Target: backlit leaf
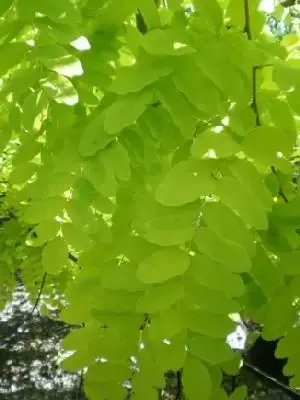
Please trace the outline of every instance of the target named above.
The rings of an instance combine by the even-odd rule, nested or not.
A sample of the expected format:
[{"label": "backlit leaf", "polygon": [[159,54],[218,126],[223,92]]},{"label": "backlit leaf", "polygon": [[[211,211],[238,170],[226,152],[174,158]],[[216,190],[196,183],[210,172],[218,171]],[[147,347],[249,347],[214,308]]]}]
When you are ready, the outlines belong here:
[{"label": "backlit leaf", "polygon": [[235,272],[245,272],[250,270],[251,266],[251,262],[247,253],[244,248],[237,244],[228,240],[222,239],[216,234],[207,228],[200,228],[197,233],[195,237],[195,243],[199,251],[208,256],[212,259],[221,263],[225,264],[226,268],[230,271]]},{"label": "backlit leaf", "polygon": [[146,109],[149,104],[153,101],[153,93],[149,90],[145,90],[145,91],[138,93],[131,94],[119,97],[114,103],[105,110],[104,115],[104,128],[107,133],[111,135],[118,133],[122,130],[135,122]]},{"label": "backlit leaf", "polygon": [[187,269],[189,267],[190,261],[188,254],[182,251],[175,248],[171,248],[159,251],[151,255],[151,256],[140,263],[137,272],[137,276],[140,281],[147,283],[160,283],[179,275],[182,275]]},{"label": "backlit leaf", "polygon": [[189,339],[188,346],[189,352],[203,361],[212,364],[217,364],[229,361],[233,357],[233,353],[228,344],[226,344],[224,340],[216,339],[209,336],[205,336],[201,335],[202,336],[195,336]]},{"label": "backlit leaf", "polygon": [[214,157],[219,158],[227,157],[240,151],[240,147],[238,143],[231,137],[229,133],[225,131],[217,132],[213,130],[206,130],[199,135],[196,139],[191,147],[191,154],[195,157],[200,159],[212,153]]},{"label": "backlit leaf", "polygon": [[176,302],[182,298],[183,294],[183,286],[179,280],[171,280],[151,287],[146,291],[144,295],[139,298],[137,305],[137,311],[141,312],[150,313],[154,313],[166,310],[172,306]]},{"label": "backlit leaf", "polygon": [[[171,30],[163,29],[165,30],[159,29],[153,29],[146,34],[143,39],[141,43],[143,47],[149,54],[154,55],[180,55],[192,53],[195,51],[192,47],[185,43],[178,43],[173,37]],[[160,43],[160,46],[157,46],[157,43]]]},{"label": "backlit leaf", "polygon": [[55,22],[59,23],[63,23],[73,25],[80,22],[81,18],[80,14],[78,10],[73,3],[69,0],[54,0],[50,2],[46,0],[33,0],[30,4],[30,8],[34,9],[35,11],[48,16]]},{"label": "backlit leaf", "polygon": [[230,207],[239,214],[244,223],[254,227],[254,228],[262,230],[267,229],[268,223],[267,217],[266,213],[258,199],[237,180],[230,177],[226,177],[219,181],[215,193],[218,197],[219,195],[220,200]]},{"label": "backlit leaf", "polygon": [[295,142],[295,137],[284,131],[275,127],[267,126],[262,126],[256,128],[248,134],[243,143],[244,150],[247,155],[257,161],[264,165],[269,166],[278,162],[278,157],[277,153],[280,152],[287,156],[289,155]]},{"label": "backlit leaf", "polygon": [[215,182],[212,176],[212,164],[205,161],[199,161],[191,158],[190,160],[181,162],[172,167],[172,168],[166,175],[163,181],[158,186],[156,192],[156,199],[162,204],[170,206],[178,206],[192,202],[204,195],[208,195],[214,190]]},{"label": "backlit leaf", "polygon": [[119,94],[126,94],[130,92],[137,92],[143,89],[147,86],[156,81],[162,77],[167,75],[171,72],[171,68],[160,63],[154,58],[147,57],[145,60],[138,60],[138,62],[132,66],[120,68],[117,72],[116,78],[111,86],[112,90]]},{"label": "backlit leaf", "polygon": [[172,117],[176,126],[180,129],[180,131],[184,138],[192,138],[195,132],[196,126],[196,118],[191,107],[190,106],[183,95],[179,92],[178,92],[170,80],[164,79],[159,84],[157,90],[157,95],[163,106],[168,110]]},{"label": "backlit leaf", "polygon": [[190,400],[196,400],[200,399],[207,400],[209,399],[212,388],[212,383],[210,375],[208,370],[206,366],[198,359],[194,357],[189,356],[186,361],[183,371],[183,382],[185,389],[186,394]]},{"label": "backlit leaf", "polygon": [[224,204],[220,202],[210,202],[205,205],[203,212],[203,216],[204,220],[208,227],[210,229],[217,233],[221,238],[240,244],[251,256],[254,250],[254,239],[252,234],[246,227],[242,219],[228,207]]},{"label": "backlit leaf", "polygon": [[51,274],[55,274],[59,272],[67,263],[68,259],[68,248],[66,243],[64,239],[60,237],[58,237],[47,243],[43,250],[42,257],[42,262],[45,272]]}]

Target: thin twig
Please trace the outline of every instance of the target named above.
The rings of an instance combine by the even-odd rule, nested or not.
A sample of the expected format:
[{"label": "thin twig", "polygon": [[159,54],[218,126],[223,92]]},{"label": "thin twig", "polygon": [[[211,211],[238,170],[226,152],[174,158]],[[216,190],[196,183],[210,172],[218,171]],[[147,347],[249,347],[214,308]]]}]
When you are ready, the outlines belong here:
[{"label": "thin twig", "polygon": [[[256,122],[256,126],[261,126],[261,124],[258,107],[257,98],[257,69],[260,69],[262,66],[259,67],[255,66],[252,69],[252,99],[251,108],[252,108],[255,115]],[[245,25],[244,30],[244,31],[247,35],[248,40],[252,40],[250,17],[249,0],[244,0]]]},{"label": "thin twig", "polygon": [[[257,98],[257,70],[268,66],[272,66],[272,64],[265,64],[267,65],[255,66],[252,69],[252,98],[251,107],[255,115],[255,123],[256,127],[262,126],[261,122]],[[248,40],[252,40],[251,26],[250,19],[249,0],[244,0],[245,23],[245,26],[244,30],[247,35]],[[288,199],[281,187],[279,189],[279,195],[281,196],[285,203],[288,203]],[[273,166],[271,166],[271,170],[274,175],[278,178],[277,169]]]},{"label": "thin twig", "polygon": [[261,126],[260,116],[259,113],[257,99],[257,71],[258,67],[254,66],[252,70],[252,102],[251,106],[255,115],[256,123],[256,127]]},{"label": "thin twig", "polygon": [[34,305],[31,312],[31,315],[33,315],[38,306],[38,305],[40,301],[41,297],[45,284],[47,276],[47,275],[46,271],[43,276],[43,277],[39,291]]},{"label": "thin twig", "polygon": [[251,26],[250,23],[250,15],[249,4],[248,0],[244,0],[244,7],[245,19],[245,23],[244,32],[247,34],[248,40],[252,40]]}]

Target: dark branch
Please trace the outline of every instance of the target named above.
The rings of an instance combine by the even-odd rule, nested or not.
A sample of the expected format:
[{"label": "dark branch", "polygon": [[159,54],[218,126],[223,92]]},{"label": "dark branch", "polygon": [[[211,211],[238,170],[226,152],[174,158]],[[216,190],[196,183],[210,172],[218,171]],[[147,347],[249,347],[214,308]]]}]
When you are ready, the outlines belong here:
[{"label": "dark branch", "polygon": [[[252,108],[255,115],[256,122],[256,126],[261,126],[261,124],[258,107],[257,98],[257,70],[263,67],[261,66],[254,66],[252,69],[252,99],[251,108]],[[248,40],[252,40],[251,26],[250,19],[249,0],[244,0],[245,27],[244,31],[247,35]]]},{"label": "dark branch", "polygon": [[[266,66],[271,66],[269,64],[262,66],[254,66],[252,69],[252,98],[251,107],[255,115],[255,123],[256,127],[262,126],[261,123],[259,111],[257,97],[257,70],[262,68]],[[251,28],[250,17],[249,4],[248,0],[244,0],[245,23],[245,27],[244,30],[247,35],[248,40],[252,40]],[[288,202],[288,199],[281,187],[279,189],[279,194],[286,203]],[[273,174],[278,178],[277,170],[273,165],[271,168]]]},{"label": "dark branch", "polygon": [[300,399],[300,395],[288,386],[280,382],[274,378],[264,372],[255,366],[251,364],[246,361],[243,361],[243,366],[247,369],[249,370],[257,376],[262,380],[269,384],[271,383],[272,384],[277,387],[282,391],[286,393],[291,399],[295,399],[299,400]]}]

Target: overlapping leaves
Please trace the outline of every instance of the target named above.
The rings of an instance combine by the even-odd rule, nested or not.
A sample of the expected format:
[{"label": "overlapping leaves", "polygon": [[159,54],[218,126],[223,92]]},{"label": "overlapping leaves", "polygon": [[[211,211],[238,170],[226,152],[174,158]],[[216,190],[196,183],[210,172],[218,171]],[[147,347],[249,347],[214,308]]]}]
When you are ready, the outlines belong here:
[{"label": "overlapping leaves", "polygon": [[[298,123],[293,116],[300,109],[296,93],[299,86],[297,52],[285,43],[270,43],[266,35],[261,34],[264,18],[255,0],[250,7],[253,40],[249,40],[243,32],[245,20],[243,1],[196,0],[188,13],[183,8],[185,2],[170,0],[166,9],[149,0],[94,2],[46,0],[22,2],[6,1],[0,4],[1,78],[0,96],[5,105],[1,111],[1,145],[9,155],[9,203],[30,231],[25,240],[28,252],[22,265],[28,283],[46,271],[56,280],[67,270],[66,295],[69,305],[60,315],[70,322],[85,323],[86,327],[69,336],[63,345],[77,352],[65,362],[65,367],[74,370],[89,366],[85,382],[86,393],[91,398],[122,399],[126,393],[122,385],[131,375],[130,357],[135,356],[139,372],[131,379],[136,398],[155,398],[157,387],[162,388],[165,368],[183,369],[183,383],[188,399],[228,398],[219,388],[222,364],[231,361],[232,353],[224,341],[234,326],[228,315],[240,311],[249,312],[265,324],[264,335],[272,339],[285,334],[278,349],[279,356],[292,356],[286,372],[296,372],[294,383],[298,382],[299,374],[293,347],[299,331],[292,329],[297,314],[299,241],[298,232],[300,223],[297,196],[290,188],[292,168],[289,158],[294,149]],[[138,11],[144,22],[144,32],[138,30],[136,15]],[[224,21],[230,21],[234,29],[226,29]],[[254,89],[253,66],[257,75]],[[28,266],[31,261],[35,269],[32,273]],[[108,362],[98,362],[99,357],[107,358]]]}]

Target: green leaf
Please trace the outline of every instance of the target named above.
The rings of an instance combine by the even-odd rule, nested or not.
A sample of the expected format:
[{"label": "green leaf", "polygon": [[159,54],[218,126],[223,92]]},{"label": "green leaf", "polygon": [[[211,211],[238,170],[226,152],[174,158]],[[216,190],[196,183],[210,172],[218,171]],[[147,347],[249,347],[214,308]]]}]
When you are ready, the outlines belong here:
[{"label": "green leaf", "polygon": [[284,358],[289,357],[298,353],[298,345],[300,338],[300,331],[299,327],[295,327],[289,331],[283,338],[281,338],[277,346],[275,353],[276,357],[280,358]]},{"label": "green leaf", "polygon": [[84,232],[79,228],[73,224],[69,223],[65,223],[64,225],[63,223],[62,229],[63,235],[66,241],[75,249],[79,251],[87,251],[92,248],[93,244],[93,242],[89,235]]},{"label": "green leaf", "polygon": [[245,249],[238,244],[228,240],[222,239],[215,233],[207,228],[199,228],[194,240],[197,247],[200,252],[207,255],[212,259],[219,262],[224,264],[228,270],[228,271],[241,273],[242,272],[248,272],[251,268],[251,261]]},{"label": "green leaf", "polygon": [[112,232],[112,231],[109,227],[108,223],[101,217],[98,217],[96,220],[94,217],[94,220],[92,224],[88,227],[87,232],[91,234],[91,235],[95,240],[100,242],[103,243],[111,243],[113,239]]},{"label": "green leaf", "polygon": [[10,69],[14,67],[22,61],[26,56],[27,55],[30,48],[27,44],[19,42],[14,42],[16,43],[10,43],[6,45],[2,45],[0,48],[2,61],[0,67],[0,76],[2,76],[6,74]]},{"label": "green leaf", "polygon": [[104,162],[106,167],[111,169],[114,173],[117,178],[124,181],[128,181],[131,175],[130,164],[130,160],[128,152],[125,147],[121,144],[119,142],[115,141],[108,147],[100,153],[100,157]]},{"label": "green leaf", "polygon": [[295,120],[292,113],[290,108],[287,102],[282,100],[272,98],[272,100],[270,101],[268,109],[272,120],[275,126],[279,129],[287,132],[289,139],[295,141],[296,139],[296,132],[297,130]]},{"label": "green leaf", "polygon": [[212,381],[209,372],[207,368],[201,361],[196,358],[189,356],[186,361],[183,371],[183,384],[185,389],[185,393],[187,397],[191,400],[197,400],[201,399],[204,400],[208,400],[210,396],[212,389]]},{"label": "green leaf", "polygon": [[204,205],[203,211],[203,218],[208,228],[213,231],[219,236],[224,239],[238,244],[246,250],[250,256],[254,253],[255,249],[254,239],[253,235],[246,227],[244,223],[240,217],[228,207],[224,204],[220,202],[209,202]]},{"label": "green leaf", "polygon": [[11,6],[13,2],[13,0],[4,0],[1,2],[0,9],[0,15],[4,15],[3,14],[8,11]]},{"label": "green leaf", "polygon": [[63,76],[53,72],[48,75],[46,80],[41,81],[41,86],[45,91],[49,97],[54,99],[57,103],[61,104],[65,104],[71,106],[78,103],[79,97],[78,99],[78,94],[76,90],[70,80]]},{"label": "green leaf", "polygon": [[45,271],[50,274],[56,274],[61,271],[63,267],[67,264],[68,260],[68,248],[66,243],[63,238],[58,237],[47,243],[43,250],[42,257],[42,264]]},{"label": "green leaf", "polygon": [[280,260],[279,265],[281,272],[285,275],[289,275],[293,276],[298,275],[300,274],[299,262],[300,258],[300,251],[296,251],[285,253],[280,254]]},{"label": "green leaf", "polygon": [[145,57],[140,60],[138,59],[134,65],[126,67],[121,68],[117,70],[116,77],[111,86],[111,89],[118,94],[126,94],[130,92],[138,92],[163,77],[171,73],[171,68],[158,60],[154,58],[150,57]]},{"label": "green leaf", "polygon": [[[127,367],[121,364],[120,365],[109,363],[98,363],[93,365],[89,368],[85,378],[84,387],[86,393],[90,400],[95,400],[99,399],[103,400],[108,399],[122,400],[126,394],[125,388],[121,386],[124,380],[125,381],[127,377],[125,373]],[[113,382],[108,376],[115,376],[115,382]],[[115,374],[111,371],[115,368]],[[99,384],[99,378],[102,383]],[[99,394],[99,385],[101,388]]]},{"label": "green leaf", "polygon": [[228,113],[230,120],[230,128],[238,135],[242,137],[246,136],[255,126],[255,115],[252,110],[248,107],[244,106],[243,104],[237,103],[231,107]]},{"label": "green leaf", "polygon": [[66,371],[73,372],[73,373],[84,368],[88,365],[93,361],[92,358],[91,354],[85,351],[75,351],[77,352],[67,358],[60,364],[62,368]]},{"label": "green leaf", "polygon": [[171,280],[160,284],[156,285],[149,288],[149,290],[144,293],[144,295],[139,298],[136,308],[138,312],[147,313],[154,313],[162,311],[169,309],[172,305],[182,298],[183,294],[183,288],[182,283],[178,280]]},{"label": "green leaf", "polygon": [[35,199],[25,208],[23,216],[23,220],[31,224],[39,223],[43,221],[52,220],[57,216],[61,215],[63,211],[65,204],[65,199],[58,197],[50,197],[42,199]]},{"label": "green leaf", "polygon": [[[226,315],[217,315],[207,312],[202,311],[200,312],[190,312],[185,315],[185,319],[186,325],[189,329],[195,332],[200,333],[207,336],[209,341],[213,338],[224,338],[230,333],[234,331],[235,327],[235,323]],[[226,342],[222,341],[223,344],[227,347]],[[200,348],[203,346],[199,346],[199,352],[201,352]],[[230,348],[228,345],[228,349],[230,352]],[[220,360],[222,361],[228,361],[227,360]]]},{"label": "green leaf", "polygon": [[225,291],[213,290],[206,286],[198,284],[197,281],[190,277],[186,277],[184,281],[184,286],[185,292],[184,301],[186,308],[192,312],[196,310],[212,313],[218,315],[227,315],[231,313],[239,312],[241,307],[239,303],[234,299],[230,298],[230,288],[227,294]]},{"label": "green leaf", "polygon": [[236,179],[229,177],[225,177],[218,182],[217,187],[215,193],[220,199],[224,203],[238,213],[241,218],[245,224],[249,225],[259,230],[265,230],[268,226],[268,222],[266,213],[260,201],[255,197],[253,193],[248,190],[245,186]]},{"label": "green leaf", "polygon": [[158,364],[163,367],[165,371],[171,370],[175,371],[176,370],[180,370],[184,365],[186,356],[185,341],[185,335],[179,335],[172,338],[172,343],[168,344],[162,341],[162,340],[155,344],[152,348],[156,355]]},{"label": "green leaf", "polygon": [[227,293],[231,297],[236,297],[240,296],[244,293],[245,289],[243,282],[239,275],[230,272],[226,266],[221,262],[215,262],[203,254],[198,254],[193,257],[191,265],[187,273],[187,275],[191,277],[200,285],[208,287],[209,289],[221,291]]},{"label": "green leaf", "polygon": [[56,45],[52,45],[50,46],[43,46],[35,48],[33,53],[37,60],[43,62],[45,66],[51,70],[56,72],[60,75],[63,75],[70,78],[77,76],[83,75],[83,69],[80,60],[66,51],[63,47]]},{"label": "green leaf", "polygon": [[169,0],[168,5],[169,8],[173,11],[178,11],[176,10],[180,9],[181,3],[183,1],[179,0]]},{"label": "green leaf", "polygon": [[285,131],[275,127],[267,126],[261,126],[256,128],[249,133],[245,139],[243,143],[244,150],[247,155],[260,163],[265,166],[269,166],[273,164],[278,164],[278,157],[277,153],[280,152],[287,156],[291,153],[292,150],[295,143],[295,139],[294,135],[291,135]]},{"label": "green leaf", "polygon": [[33,0],[28,4],[27,2],[27,7],[35,11],[45,15],[57,23],[73,25],[81,22],[81,16],[78,10],[75,6],[73,2],[69,0],[54,0],[50,2],[46,0]]},{"label": "green leaf", "polygon": [[79,226],[84,230],[89,228],[87,227],[91,225],[92,225],[96,219],[92,210],[85,202],[72,198],[71,200],[67,202],[65,209],[69,217],[74,225]]},{"label": "green leaf", "polygon": [[210,156],[213,155],[213,158],[222,158],[230,156],[239,152],[241,148],[239,144],[233,139],[229,133],[224,130],[220,132],[216,130],[212,129],[208,129],[197,136],[191,148],[191,154],[196,158],[212,157]]},{"label": "green leaf", "polygon": [[[121,290],[120,291],[107,289],[102,289],[98,287],[94,294],[90,309],[94,312],[98,310],[111,312],[116,313],[127,313],[131,312],[136,309],[137,302],[141,294],[140,292],[133,292]],[[99,288],[101,291],[100,293]]]},{"label": "green leaf", "polygon": [[160,283],[182,274],[187,270],[190,264],[190,259],[187,253],[183,251],[176,248],[170,248],[168,249],[160,250],[144,260],[139,264],[137,271],[137,276],[139,280],[145,283]]},{"label": "green leaf", "polygon": [[201,360],[208,363],[213,365],[222,363],[230,361],[234,356],[234,355],[228,344],[226,344],[224,340],[216,339],[212,337],[206,336],[200,335],[202,336],[195,336],[189,339],[188,344],[188,350],[192,355],[197,357]]},{"label": "green leaf", "polygon": [[104,111],[104,128],[106,132],[110,135],[114,135],[136,122],[136,121],[146,109],[149,104],[153,101],[153,92],[150,90],[145,90],[139,93],[129,94],[124,96],[120,96],[115,102]]},{"label": "green leaf", "polygon": [[192,138],[195,132],[197,119],[191,107],[185,98],[175,87],[172,82],[167,79],[162,79],[157,86],[156,93],[158,98],[161,102],[164,107],[168,110],[172,117],[175,125],[179,128],[183,137],[187,139]]},{"label": "green leaf", "polygon": [[286,285],[281,285],[277,290],[273,297],[266,307],[264,311],[265,315],[264,324],[263,337],[267,340],[274,340],[281,336],[285,334],[287,329],[295,323],[296,311],[292,305],[294,300],[294,295],[292,290]]},{"label": "green leaf", "polygon": [[114,138],[112,135],[108,135],[104,130],[104,116],[102,112],[101,112],[88,123],[84,130],[79,146],[79,151],[82,156],[86,157],[94,155],[97,151],[105,148],[110,142],[114,140]]},{"label": "green leaf", "polygon": [[195,3],[194,1],[196,11],[198,11],[200,15],[204,15],[207,17],[202,22],[211,28],[216,34],[220,31],[223,21],[223,13],[219,3],[217,0],[195,0]]},{"label": "green leaf", "polygon": [[151,30],[160,26],[160,20],[158,11],[157,6],[157,1],[149,0],[139,0],[138,3],[138,7],[144,19],[147,26],[148,30]]},{"label": "green leaf", "polygon": [[99,193],[105,197],[116,197],[117,184],[115,176],[112,170],[107,165],[103,164],[103,161],[100,154],[99,157],[87,163],[85,167],[85,176]]},{"label": "green leaf", "polygon": [[54,221],[45,221],[40,223],[33,231],[29,233],[28,238],[25,243],[29,246],[40,246],[53,239],[57,236],[59,230],[59,226],[58,222]]},{"label": "green leaf", "polygon": [[[176,56],[176,55],[181,56],[187,54],[194,53],[196,49],[194,49],[186,43],[181,43],[177,42],[174,38],[171,30],[165,29],[154,29],[145,34],[141,43],[143,47],[149,54],[157,56],[169,55]],[[158,46],[157,44],[161,44]]]},{"label": "green leaf", "polygon": [[180,333],[184,328],[184,320],[180,312],[175,309],[171,308],[160,313],[156,316],[151,317],[151,324],[149,328],[149,339],[156,341],[161,341],[167,338],[171,338],[176,335]]},{"label": "green leaf", "polygon": [[[139,371],[134,376],[132,380],[134,390],[137,394],[139,399],[142,400],[145,393],[145,391],[147,394],[150,390],[149,398],[146,394],[146,400],[154,399],[154,393],[151,389],[159,387],[163,387],[164,383],[164,372],[161,367],[151,356],[148,351],[140,351],[138,355],[138,359]],[[156,399],[157,397],[157,390],[155,390]]]},{"label": "green leaf", "polygon": [[272,260],[265,249],[261,246],[257,244],[256,254],[252,262],[252,267],[251,274],[255,280],[262,290],[265,295],[268,299],[272,298],[278,288],[282,284],[284,280],[281,268]]},{"label": "green leaf", "polygon": [[[225,49],[222,41],[216,40],[212,40],[207,42],[204,41],[199,44],[199,51],[197,55],[197,64],[201,70],[219,89],[226,97],[228,96],[239,99],[239,101],[246,100],[246,92],[244,83],[240,72],[231,62],[231,61],[228,57],[226,46]],[[222,65],[222,74],[220,74],[220,65]],[[234,80],[235,85],[231,85]]]},{"label": "green leaf", "polygon": [[229,167],[235,177],[239,179],[240,183],[244,184],[248,190],[254,192],[266,210],[271,211],[273,203],[273,199],[271,194],[264,183],[263,178],[259,173],[255,166],[251,163],[245,160],[239,160],[229,164]]},{"label": "green leaf", "polygon": [[10,183],[14,185],[19,185],[24,183],[29,180],[32,176],[38,169],[38,168],[37,164],[28,162],[30,163],[22,164],[21,164],[15,167],[12,171],[9,177]]},{"label": "green leaf", "polygon": [[194,225],[199,214],[199,210],[201,206],[201,202],[196,202],[179,207],[167,207],[163,206],[157,202],[152,197],[143,197],[139,203],[135,205],[135,216],[133,225],[137,232],[150,242],[163,246],[179,245],[191,240],[194,235],[195,230]]},{"label": "green leaf", "polygon": [[127,366],[123,364],[117,364],[109,362],[99,362],[90,367],[87,376],[87,381],[97,375],[97,381],[104,382],[113,381],[115,380],[120,383],[123,383],[123,379],[124,381],[130,373],[130,372]]},{"label": "green leaf", "polygon": [[[123,262],[119,266],[116,262],[115,265],[109,265],[106,269],[103,274],[102,283],[103,288],[113,290],[122,290],[132,292],[145,290],[145,285],[137,279],[136,274],[137,276],[137,268],[136,264]],[[115,277],[118,276],[118,279]]]},{"label": "green leaf", "polygon": [[155,196],[157,201],[167,206],[178,206],[195,201],[197,199],[201,196],[208,195],[215,189],[215,182],[212,176],[213,166],[209,161],[199,161],[191,158],[187,161],[181,162],[172,167],[170,171],[166,175],[163,181],[157,187]]},{"label": "green leaf", "polygon": [[[212,115],[218,112],[219,108],[219,104],[221,101],[221,96],[220,92],[214,83],[203,73],[201,69],[197,67],[194,57],[188,56],[184,56],[175,60],[174,65],[174,73],[172,77],[176,88],[185,95],[188,100],[200,111]],[[170,98],[169,102],[170,112],[172,103]],[[176,104],[174,104],[174,114],[175,112],[175,108]],[[195,80],[195,75],[198,78]],[[205,93],[205,96],[202,94]]]}]

